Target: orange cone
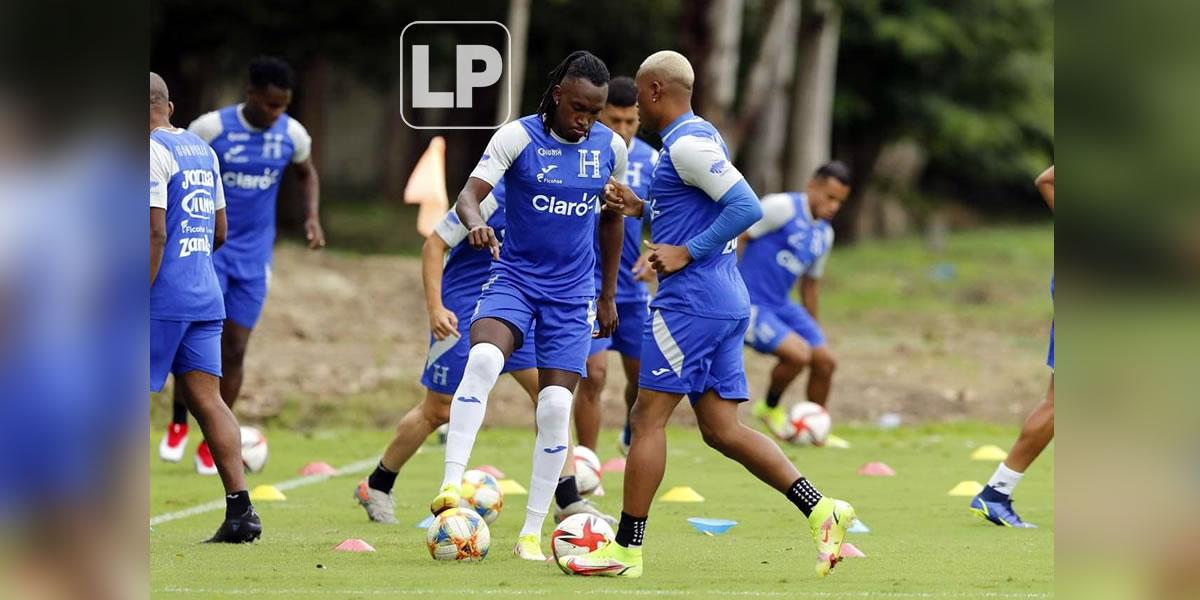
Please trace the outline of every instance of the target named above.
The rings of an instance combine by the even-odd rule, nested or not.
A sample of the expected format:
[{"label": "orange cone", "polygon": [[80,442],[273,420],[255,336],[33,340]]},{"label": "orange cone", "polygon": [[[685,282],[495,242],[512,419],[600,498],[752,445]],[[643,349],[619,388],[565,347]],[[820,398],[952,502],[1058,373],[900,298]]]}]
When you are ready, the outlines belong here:
[{"label": "orange cone", "polygon": [[449,208],[448,195],[446,189],[445,166],[445,141],[443,137],[437,136],[431,140],[427,149],[421,157],[410,175],[404,191],[404,201],[408,204],[420,204],[417,222],[418,232],[427,237],[433,232],[437,223]]}]

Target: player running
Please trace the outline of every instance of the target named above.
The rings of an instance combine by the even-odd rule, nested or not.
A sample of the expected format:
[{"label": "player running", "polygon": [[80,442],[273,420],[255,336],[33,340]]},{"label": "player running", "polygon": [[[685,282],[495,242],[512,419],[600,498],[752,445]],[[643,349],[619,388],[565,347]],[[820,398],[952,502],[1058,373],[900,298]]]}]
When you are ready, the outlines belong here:
[{"label": "player running", "polygon": [[[610,336],[617,323],[615,296],[623,229],[620,213],[595,210],[608,177],[624,178],[627,148],[621,138],[596,120],[605,105],[609,75],[606,65],[588,51],[573,52],[551,72],[538,112],[498,129],[458,197],[456,212],[467,230],[471,247],[499,249],[498,239],[481,214],[480,203],[502,179],[505,184],[507,229],[505,242],[477,305],[471,327],[471,345],[464,373],[451,404],[443,484],[430,509],[434,514],[459,505],[461,480],[485,412],[488,396],[508,358],[524,344],[524,333],[536,322],[534,337],[540,389],[536,409],[537,431],[526,517],[514,553],[523,559],[544,561],[539,535],[568,449],[572,393],[584,371],[592,333],[592,320],[599,316],[599,336]],[[593,248],[598,220],[604,278],[598,301],[593,274],[597,257]]]},{"label": "player running", "polygon": [[178,388],[186,388],[187,408],[194,414],[205,437],[211,441],[215,465],[226,491],[226,514],[224,522],[208,542],[246,543],[261,537],[261,522],[250,501],[242,469],[240,431],[236,418],[220,397],[221,357],[221,322],[226,314],[211,253],[224,242],[227,230],[225,200],[218,161],[214,151],[200,138],[169,123],[174,107],[164,80],[150,72],[149,100],[150,154],[150,222],[151,256],[149,308],[150,324],[150,365],[151,389],[161,392],[169,372],[175,374]]},{"label": "player running", "polygon": [[[1027,417],[1020,434],[1005,460],[1000,464],[983,490],[970,501],[970,511],[999,526],[1025,528],[1035,528],[1033,524],[1023,521],[1012,506],[1012,494],[1026,471],[1053,439],[1054,435],[1054,329],[1052,324],[1047,362],[1051,370],[1050,384],[1045,398]],[[1054,211],[1054,167],[1050,166],[1034,182],[1050,209]],[[1051,293],[1053,298],[1053,280],[1051,281]]]},{"label": "player running", "polygon": [[[262,57],[251,60],[245,102],[201,115],[188,128],[212,146],[218,154],[229,205],[229,242],[213,257],[227,315],[221,336],[223,377],[220,395],[231,408],[238,398],[243,380],[243,363],[250,335],[260,316],[267,294],[275,233],[276,200],[281,176],[290,167],[298,178],[306,212],[305,229],[309,247],[316,250],[326,244],[318,216],[319,192],[317,173],[311,157],[311,138],[303,126],[284,112],[291,101],[294,77],[291,67],[278,58]],[[182,459],[187,437],[187,415],[180,387],[176,387],[173,419],[159,447],[160,459],[174,463]],[[216,473],[209,446],[202,442],[197,449],[195,460],[198,473]]]},{"label": "player running", "polygon": [[[827,403],[836,362],[818,322],[818,291],[825,264],[833,245],[834,232],[830,222],[850,192],[850,172],[842,162],[834,161],[819,167],[806,185],[805,192],[766,195],[762,200],[763,217],[740,236],[745,249],[738,265],[750,298],[750,321],[744,342],[759,353],[778,356],[779,361],[772,370],[766,398],[754,404],[752,415],[762,421],[774,435],[783,437],[788,414],[779,403],[786,389],[806,367],[812,366],[807,388],[807,399],[824,407]],[[801,304],[790,301],[790,292],[798,280]]]},{"label": "player running", "polygon": [[[452,209],[438,224],[423,246],[422,271],[431,335],[430,347],[421,383],[428,390],[424,400],[405,415],[372,474],[356,486],[355,496],[373,522],[395,525],[394,500],[391,494],[399,471],[434,430],[448,422],[452,394],[461,381],[469,350],[470,314],[488,277],[493,254],[474,250],[462,243],[469,233]],[[560,478],[555,493],[557,519],[584,512],[595,515],[614,524],[616,519],[600,512],[580,496],[573,474],[572,461],[568,460],[565,467],[570,473]],[[535,403],[538,396],[536,360],[531,339],[505,362],[502,372],[511,374]],[[504,185],[502,180],[480,204],[481,216],[502,244],[505,236]]]},{"label": "player running", "polygon": [[[597,447],[601,418],[602,395],[607,379],[608,349],[616,350],[620,355],[627,381],[625,390],[626,424],[618,441],[618,447],[623,455],[627,453],[630,435],[628,413],[637,397],[637,376],[640,366],[641,338],[643,326],[649,315],[648,308],[649,293],[644,279],[654,276],[649,268],[640,273],[634,271],[641,252],[642,218],[627,217],[618,276],[616,301],[619,323],[611,338],[595,338],[587,362],[587,377],[580,382],[575,399],[575,425],[579,444],[595,451]],[[647,196],[651,175],[659,154],[650,145],[635,137],[639,124],[636,105],[638,90],[630,77],[617,77],[610,81],[607,101],[599,120],[622,137],[628,148],[628,163],[624,182],[640,197]],[[596,285],[600,288],[601,272],[597,264]],[[599,252],[598,237],[595,251]]]},{"label": "player running", "polygon": [[731,161],[720,135],[711,124],[691,112],[694,71],[685,57],[670,50],[648,56],[637,72],[638,104],[642,121],[659,132],[664,143],[646,204],[627,187],[614,180],[606,192],[606,206],[636,215],[648,210],[651,221],[651,262],[662,281],[651,304],[652,317],[644,328],[639,395],[631,417],[633,436],[625,472],[624,505],[615,541],[589,554],[561,558],[559,567],[570,574],[639,577],[643,571],[642,545],[650,506],[664,473],[666,460],[665,424],[684,394],[692,403],[703,438],[713,448],[744,465],[755,476],[787,496],[805,516],[818,550],[816,573],[824,577],[839,561],[842,541],[855,513],[849,503],[822,496],[797,470],[771,439],[737,421],[737,402],[749,399],[741,349],[749,318],[749,301],[734,256],[737,236],[762,217],[758,199]]}]

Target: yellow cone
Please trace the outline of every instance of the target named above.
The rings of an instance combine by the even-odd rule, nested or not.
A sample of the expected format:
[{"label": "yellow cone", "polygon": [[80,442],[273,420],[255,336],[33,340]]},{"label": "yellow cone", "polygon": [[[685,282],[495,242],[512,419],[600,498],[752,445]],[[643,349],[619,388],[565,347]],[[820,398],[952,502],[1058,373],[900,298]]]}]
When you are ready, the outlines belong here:
[{"label": "yellow cone", "polygon": [[420,204],[417,222],[417,229],[424,237],[430,235],[449,207],[445,173],[445,140],[440,135],[432,139],[426,151],[421,157],[410,175],[404,191],[404,201],[408,204]]},{"label": "yellow cone", "polygon": [[948,495],[953,496],[972,497],[978,494],[983,489],[983,485],[975,481],[961,481],[948,492]]},{"label": "yellow cone", "polygon": [[659,499],[664,502],[703,502],[704,498],[693,489],[686,486],[679,486],[669,490]]},{"label": "yellow cone", "polygon": [[505,495],[527,495],[528,493],[526,489],[519,483],[511,479],[504,479],[499,481],[500,490]]},{"label": "yellow cone", "polygon": [[282,501],[286,500],[286,496],[274,486],[263,484],[255,487],[250,493],[251,500],[256,501]]},{"label": "yellow cone", "polygon": [[845,439],[835,435],[830,434],[827,438],[824,444],[825,447],[841,449],[847,449],[851,447],[850,443]]},{"label": "yellow cone", "polygon": [[975,450],[970,456],[971,460],[988,461],[1004,461],[1007,457],[1007,453],[999,447],[994,445],[984,445]]}]

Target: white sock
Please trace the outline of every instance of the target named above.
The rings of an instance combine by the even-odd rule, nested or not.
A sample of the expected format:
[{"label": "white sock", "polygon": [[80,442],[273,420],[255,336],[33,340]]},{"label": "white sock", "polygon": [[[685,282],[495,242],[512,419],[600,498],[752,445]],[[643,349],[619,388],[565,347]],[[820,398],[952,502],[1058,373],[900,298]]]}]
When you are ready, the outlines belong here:
[{"label": "white sock", "polygon": [[520,535],[540,534],[546,516],[566,460],[569,437],[569,426],[572,398],[572,394],[567,388],[559,386],[548,386],[540,391],[536,415],[538,431],[532,459],[532,474],[527,505],[527,516]]},{"label": "white sock", "polygon": [[987,484],[998,492],[1005,495],[1011,495],[1023,477],[1023,473],[1017,472],[1009,468],[1002,462],[997,469]]},{"label": "white sock", "polygon": [[460,484],[478,432],[484,419],[488,395],[497,381],[505,361],[502,351],[495,345],[488,343],[480,343],[472,346],[461,382],[455,392],[451,405],[449,427],[446,444],[444,480],[441,485]]}]

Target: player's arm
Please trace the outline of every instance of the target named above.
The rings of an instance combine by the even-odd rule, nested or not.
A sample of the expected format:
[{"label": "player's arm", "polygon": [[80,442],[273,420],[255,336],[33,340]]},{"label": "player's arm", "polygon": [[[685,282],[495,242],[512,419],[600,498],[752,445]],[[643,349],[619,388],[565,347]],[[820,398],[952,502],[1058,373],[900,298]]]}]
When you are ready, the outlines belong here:
[{"label": "player's arm", "polygon": [[221,176],[219,163],[215,151],[213,151],[213,164],[215,185],[214,186],[216,216],[215,217],[214,240],[213,250],[215,251],[221,247],[226,241],[228,228],[227,224],[226,201],[223,190],[223,185]]},{"label": "player's arm", "polygon": [[761,201],[762,217],[752,225],[744,232],[738,236],[737,254],[740,261],[747,244],[756,239],[778,230],[795,217],[795,205],[790,196],[782,193],[764,195]]},{"label": "player's arm", "polygon": [[305,233],[309,248],[314,250],[322,248],[326,242],[319,216],[319,179],[311,153],[312,140],[310,135],[300,122],[287,116],[287,134],[292,141],[294,150],[291,160],[291,167],[295,174],[299,183],[301,200],[304,204],[305,214]]},{"label": "player's arm", "polygon": [[1054,166],[1052,165],[1037,177],[1035,184],[1050,209],[1054,212]]},{"label": "player's arm", "polygon": [[530,142],[530,138],[519,121],[513,121],[497,130],[457,197],[455,211],[462,224],[468,231],[467,240],[471,247],[477,249],[490,248],[494,259],[498,260],[500,256],[499,242],[492,228],[487,226],[487,218],[481,213],[481,203],[498,183],[520,154]]},{"label": "player's arm", "polygon": [[[608,208],[600,211],[599,236],[601,257],[601,287],[597,305],[598,337],[609,337],[616,328],[618,321],[615,299],[620,261],[625,232],[622,213]],[[626,175],[627,163],[627,149],[622,138],[613,134],[611,148],[614,155],[614,165],[609,180],[623,181]]]},{"label": "player's arm", "polygon": [[225,242],[227,238],[227,217],[225,208],[219,208],[216,212],[215,217],[214,240],[213,250],[215,251],[221,247]]},{"label": "player's arm", "polygon": [[444,271],[445,256],[450,247],[436,231],[427,237],[422,249],[422,275],[427,309],[432,334],[439,342],[451,336],[457,335],[458,320],[457,315],[445,308],[442,299],[442,282]]},{"label": "player's arm", "polygon": [[153,286],[161,266],[167,240],[166,221],[166,209],[157,207],[151,207],[150,212],[150,285]]},{"label": "player's arm", "polygon": [[799,285],[799,291],[802,304],[808,313],[812,316],[814,320],[819,320],[818,313],[818,300],[820,279],[807,276],[801,277]]},{"label": "player's arm", "polygon": [[168,189],[168,181],[177,167],[166,148],[152,140],[149,145],[149,196],[150,218],[150,285],[153,286],[163,261],[167,239],[166,216]]}]

